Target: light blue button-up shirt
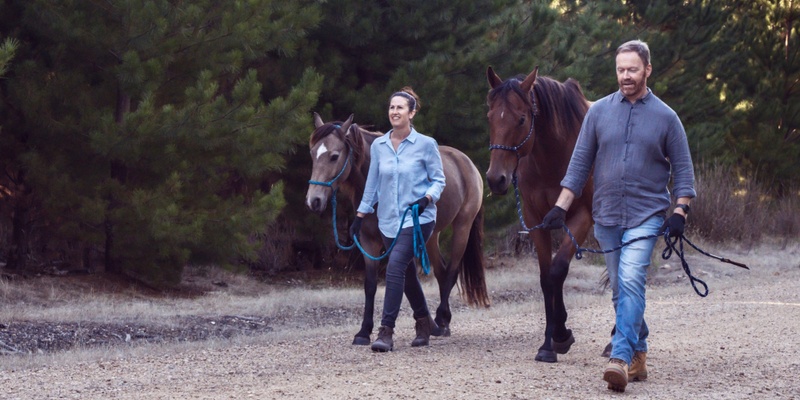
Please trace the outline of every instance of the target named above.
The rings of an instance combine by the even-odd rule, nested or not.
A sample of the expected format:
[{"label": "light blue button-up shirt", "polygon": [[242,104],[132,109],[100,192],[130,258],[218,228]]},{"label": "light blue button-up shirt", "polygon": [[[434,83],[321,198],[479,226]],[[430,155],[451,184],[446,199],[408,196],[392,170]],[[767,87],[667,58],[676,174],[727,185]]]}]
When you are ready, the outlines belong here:
[{"label": "light blue button-up shirt", "polygon": [[670,205],[669,181],[672,176],[674,197],[695,197],[693,166],[685,131],[677,114],[667,105],[653,94],[648,87],[648,93],[632,104],[618,91],[594,103],[586,114],[567,172],[561,184],[579,196],[594,165],[593,218],[597,224],[607,226],[636,227],[652,216],[658,214],[664,215]]},{"label": "light blue button-up shirt", "polygon": [[[407,138],[402,141],[395,152],[390,139],[392,131],[374,140],[371,146],[371,159],[363,196],[357,211],[366,214],[375,212],[374,206],[377,202],[377,215],[381,232],[388,238],[394,238],[400,229],[401,220],[405,211],[411,203],[427,195],[431,195],[432,201],[420,216],[419,220],[421,224],[435,221],[437,212],[435,204],[439,199],[445,186],[445,179],[442,162],[437,142],[432,138],[421,134],[412,127],[411,132]],[[414,226],[410,211],[403,223],[403,228]]]}]

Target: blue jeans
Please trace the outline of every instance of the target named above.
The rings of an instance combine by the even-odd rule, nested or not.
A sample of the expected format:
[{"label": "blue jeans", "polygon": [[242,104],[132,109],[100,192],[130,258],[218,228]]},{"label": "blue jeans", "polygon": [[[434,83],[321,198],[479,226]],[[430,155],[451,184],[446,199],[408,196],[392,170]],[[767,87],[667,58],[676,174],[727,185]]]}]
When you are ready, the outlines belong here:
[{"label": "blue jeans", "polygon": [[[413,226],[401,230],[389,257],[386,273],[386,287],[384,301],[384,308],[380,325],[394,328],[401,304],[404,292],[411,306],[415,319],[430,315],[414,261],[413,236]],[[429,222],[420,226],[426,242],[432,234],[436,222]],[[393,239],[382,235],[383,242],[386,248],[390,246]]]},{"label": "blue jeans", "polygon": [[[630,364],[634,351],[648,351],[646,340],[650,332],[644,319],[646,276],[652,253],[659,237],[649,239],[637,241],[614,252],[605,254],[605,258],[612,292],[612,300],[616,315],[616,330],[612,339],[612,351],[611,358],[617,358]],[[665,217],[657,215],[648,219],[639,226],[625,229],[619,226],[603,226],[595,224],[595,236],[602,249],[610,249],[636,238],[656,234],[663,223]]]}]

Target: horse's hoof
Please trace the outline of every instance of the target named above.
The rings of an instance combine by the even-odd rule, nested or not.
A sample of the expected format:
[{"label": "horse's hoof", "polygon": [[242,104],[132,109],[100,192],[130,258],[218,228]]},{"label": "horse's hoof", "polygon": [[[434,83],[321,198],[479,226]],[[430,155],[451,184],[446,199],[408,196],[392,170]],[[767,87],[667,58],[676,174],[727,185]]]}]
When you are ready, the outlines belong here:
[{"label": "horse's hoof", "polygon": [[554,337],[551,342],[553,348],[556,353],[561,354],[566,354],[570,349],[572,344],[575,343],[575,339],[573,335],[571,330],[567,330],[569,337],[565,340],[561,342],[556,341]]},{"label": "horse's hoof", "polygon": [[451,335],[451,331],[449,327],[445,326],[446,327],[439,327],[439,334],[432,334],[433,336],[444,337],[450,337]]},{"label": "horse's hoof", "polygon": [[613,347],[611,342],[609,342],[602,353],[601,356],[605,358],[610,358],[612,351]]},{"label": "horse's hoof", "polygon": [[355,336],[352,345],[370,345],[371,341],[369,337],[367,337]]},{"label": "horse's hoof", "polygon": [[444,332],[446,328],[441,327],[437,325],[436,327],[431,330],[431,336],[439,337],[443,336]]},{"label": "horse's hoof", "polygon": [[557,354],[553,351],[549,350],[539,349],[539,350],[535,358],[536,361],[543,362],[553,363],[557,362]]}]

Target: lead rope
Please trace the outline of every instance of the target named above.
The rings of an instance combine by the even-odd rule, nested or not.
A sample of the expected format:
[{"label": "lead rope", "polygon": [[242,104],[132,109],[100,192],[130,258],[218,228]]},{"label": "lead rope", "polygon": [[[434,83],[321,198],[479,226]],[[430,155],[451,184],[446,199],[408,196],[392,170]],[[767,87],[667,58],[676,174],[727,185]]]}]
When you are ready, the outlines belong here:
[{"label": "lead rope", "polygon": [[398,231],[388,249],[381,255],[376,257],[371,255],[364,249],[355,235],[353,237],[354,243],[362,253],[363,255],[372,260],[379,261],[388,256],[395,245],[403,228],[403,224],[409,212],[411,213],[413,224],[413,241],[414,257],[420,260],[423,271],[427,276],[430,272],[430,263],[425,244],[425,239],[419,221],[418,204],[407,207],[403,214]]},{"label": "lead rope", "polygon": [[[685,258],[684,248],[683,245],[684,241],[700,253],[723,262],[732,264],[745,269],[750,269],[745,264],[736,262],[729,259],[714,255],[701,249],[686,238],[683,234],[676,237],[670,238],[668,229],[664,232],[638,237],[625,242],[611,249],[598,250],[579,246],[575,238],[565,223],[561,227],[566,231],[576,249],[575,258],[579,260],[583,258],[583,251],[596,254],[604,254],[616,251],[635,242],[659,237],[663,235],[666,246],[662,254],[662,259],[666,260],[670,258],[674,251],[680,259],[684,271],[689,278],[693,288],[699,296],[704,297],[708,296],[708,285],[703,281],[692,274],[688,263]],[[516,175],[513,175],[512,182],[514,186],[517,203],[517,212],[523,229],[520,233],[527,233],[533,230],[544,228],[542,223],[529,229],[525,224],[521,209],[521,204]],[[703,285],[703,292],[698,288],[697,284]],[[674,246],[678,242],[678,249]]]}]

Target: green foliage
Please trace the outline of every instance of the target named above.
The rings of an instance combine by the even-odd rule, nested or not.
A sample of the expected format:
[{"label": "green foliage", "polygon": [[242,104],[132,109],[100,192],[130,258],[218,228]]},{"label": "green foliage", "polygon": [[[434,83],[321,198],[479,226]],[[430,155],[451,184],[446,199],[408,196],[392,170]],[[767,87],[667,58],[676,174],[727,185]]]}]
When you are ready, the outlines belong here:
[{"label": "green foliage", "polygon": [[[616,46],[635,37],[650,43],[654,70],[648,84],[684,121],[695,161],[737,166],[724,171],[759,178],[767,189],[783,195],[797,187],[800,153],[799,45],[800,15],[796,4],[784,1],[703,0],[673,1],[478,0],[379,2],[363,0],[296,1],[262,0],[220,2],[209,0],[174,1],[162,0],[103,2],[14,0],[0,4],[0,127],[0,164],[4,169],[0,189],[14,195],[0,197],[0,222],[13,228],[10,254],[26,252],[23,240],[43,249],[83,249],[103,256],[109,268],[156,282],[175,282],[184,264],[250,262],[263,257],[265,232],[289,232],[295,239],[313,241],[332,254],[330,216],[308,215],[302,202],[311,168],[304,145],[312,130],[311,111],[319,111],[325,120],[344,120],[353,112],[357,123],[387,131],[386,102],[390,93],[410,84],[422,98],[422,108],[414,123],[420,131],[467,153],[482,172],[488,168],[485,69],[491,65],[504,79],[534,70],[559,80],[575,77],[591,101],[618,89],[613,69]],[[498,238],[519,225],[512,193],[485,198],[487,237]],[[340,229],[346,229],[350,207],[340,200]],[[278,219],[288,226],[276,229]]]},{"label": "green foliage", "polygon": [[210,1],[175,2],[155,1],[102,3],[33,1],[15,5],[19,20],[15,33],[24,40],[21,63],[4,89],[4,97],[17,107],[4,115],[14,133],[3,141],[3,162],[26,175],[28,185],[58,236],[105,253],[106,267],[158,284],[176,283],[186,262],[230,263],[255,258],[258,245],[252,239],[265,231],[285,205],[284,186],[275,176],[285,167],[284,157],[305,139],[299,133],[308,109],[317,101],[322,78],[311,69],[305,69],[267,103],[255,68],[270,58],[294,55],[306,30],[316,26],[320,17],[314,4],[265,0],[221,3]]},{"label": "green foliage", "polygon": [[16,51],[19,46],[18,42],[12,38],[6,38],[0,45],[0,78],[4,75],[7,69],[8,65],[12,59]]},{"label": "green foliage", "polygon": [[726,161],[742,165],[748,171],[755,171],[766,184],[782,193],[788,193],[788,189],[797,185],[799,179],[800,161],[800,91],[797,84],[800,78],[800,10],[793,2],[759,0],[750,2],[731,2],[730,7],[736,7],[733,15],[727,22],[720,34],[728,43],[730,51],[722,60],[717,75],[724,84],[724,95],[728,98],[729,110],[722,118],[730,123],[725,133],[725,142],[727,150],[724,154]]}]

